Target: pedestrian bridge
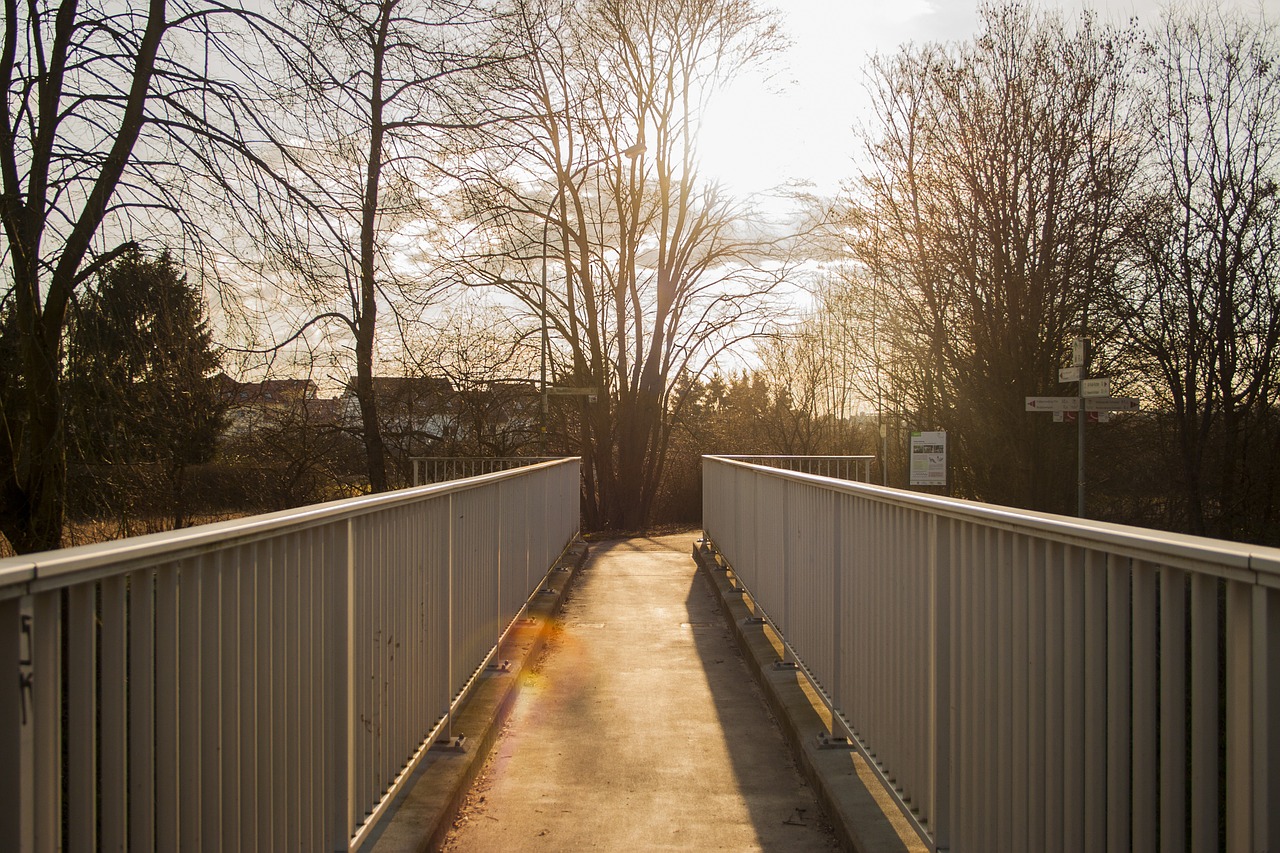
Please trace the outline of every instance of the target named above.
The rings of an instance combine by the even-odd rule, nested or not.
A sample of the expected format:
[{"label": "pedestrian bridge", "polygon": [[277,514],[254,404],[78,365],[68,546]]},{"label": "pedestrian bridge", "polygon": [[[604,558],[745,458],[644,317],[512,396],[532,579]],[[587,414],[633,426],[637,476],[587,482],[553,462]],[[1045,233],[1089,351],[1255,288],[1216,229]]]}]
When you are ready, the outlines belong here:
[{"label": "pedestrian bridge", "polygon": [[[922,845],[938,851],[1224,850],[1255,853],[1280,847],[1280,551],[1033,513],[888,489],[781,468],[775,460],[706,457],[700,558],[772,633],[779,665],[801,673],[827,707],[825,745],[857,749]],[[432,746],[451,743],[458,709],[545,589],[578,530],[579,461],[572,458],[456,481],[124,541],[0,561],[0,659],[13,675],[0,686],[0,840],[16,850],[356,850],[366,848]],[[603,757],[646,734],[630,731],[596,746]],[[738,769],[739,786],[766,771]],[[681,629],[715,624],[689,615]],[[634,644],[653,640],[638,626]]]}]

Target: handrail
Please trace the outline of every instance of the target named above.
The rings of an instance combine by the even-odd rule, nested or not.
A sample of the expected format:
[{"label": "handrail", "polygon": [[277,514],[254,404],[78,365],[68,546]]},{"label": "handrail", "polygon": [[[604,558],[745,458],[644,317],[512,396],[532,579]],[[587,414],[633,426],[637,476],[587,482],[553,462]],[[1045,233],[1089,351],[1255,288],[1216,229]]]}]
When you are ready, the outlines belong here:
[{"label": "handrail", "polygon": [[1280,841],[1280,820],[1273,806],[1280,798],[1280,550],[1058,516],[830,479],[719,457],[704,457],[704,525],[705,535],[833,707],[833,738],[847,730],[933,849],[958,851],[1018,849],[1156,849],[1218,849],[1218,827],[1225,826],[1228,851],[1274,849]]},{"label": "handrail", "polygon": [[[1199,569],[1225,577],[1252,580],[1270,587],[1280,588],[1280,548],[1263,546],[1060,515],[904,490],[870,484],[825,478],[772,466],[758,466],[761,474],[799,481],[821,482],[824,488],[856,494],[874,494],[878,500],[887,504],[930,512],[942,517],[979,522],[1010,531],[1034,532],[1064,544],[1104,543],[1121,551],[1129,557],[1186,566],[1194,563]],[[704,456],[732,465],[752,465],[740,456]]]},{"label": "handrail", "polygon": [[0,561],[0,662],[17,670],[20,678],[0,682],[0,835],[18,849],[347,849],[358,847],[424,750],[448,732],[453,711],[527,601],[579,529],[579,459],[567,459],[458,481],[344,500],[266,515]]},{"label": "handrail", "polygon": [[[8,588],[26,581],[51,579],[110,566],[121,573],[138,562],[180,558],[212,548],[220,548],[232,543],[247,543],[287,529],[299,529],[419,502],[427,498],[483,487],[495,481],[521,475],[525,470],[509,469],[467,478],[342,499],[262,514],[138,536],[0,559],[0,599],[13,596]],[[577,457],[549,459],[524,468],[542,468],[570,461]]]},{"label": "handrail", "polygon": [[876,457],[871,455],[797,455],[775,454],[713,454],[717,458],[758,464],[815,475],[835,477],[841,479],[870,482],[870,467]]},{"label": "handrail", "polygon": [[533,457],[499,456],[447,456],[443,457],[409,457],[412,468],[414,485],[442,482],[517,468],[548,461],[554,461],[564,457],[542,456]]}]

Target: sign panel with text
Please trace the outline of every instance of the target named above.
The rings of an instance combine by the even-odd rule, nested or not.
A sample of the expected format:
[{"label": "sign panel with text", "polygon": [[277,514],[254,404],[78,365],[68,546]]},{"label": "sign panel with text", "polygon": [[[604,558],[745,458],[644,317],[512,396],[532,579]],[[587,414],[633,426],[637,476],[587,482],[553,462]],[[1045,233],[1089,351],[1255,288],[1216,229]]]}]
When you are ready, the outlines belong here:
[{"label": "sign panel with text", "polygon": [[927,432],[912,432],[910,439],[910,485],[935,486],[947,486],[946,441],[946,431],[929,431]]},{"label": "sign panel with text", "polygon": [[1078,410],[1080,405],[1080,397],[1025,397],[1026,411],[1063,411]]},{"label": "sign panel with text", "polygon": [[1083,379],[1080,389],[1081,396],[1090,397],[1105,397],[1110,395],[1110,378]]},{"label": "sign panel with text", "polygon": [[1134,411],[1140,409],[1140,402],[1137,398],[1121,397],[1085,397],[1085,409],[1092,411]]}]

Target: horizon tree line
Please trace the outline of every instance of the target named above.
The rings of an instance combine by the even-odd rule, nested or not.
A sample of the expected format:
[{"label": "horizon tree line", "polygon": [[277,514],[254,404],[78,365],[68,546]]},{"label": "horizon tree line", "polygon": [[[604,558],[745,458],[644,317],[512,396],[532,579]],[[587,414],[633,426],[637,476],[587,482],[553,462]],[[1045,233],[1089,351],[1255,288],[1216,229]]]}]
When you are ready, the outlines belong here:
[{"label": "horizon tree line", "polygon": [[[1112,27],[1019,3],[981,5],[980,31],[968,42],[909,46],[872,60],[867,73],[876,108],[866,139],[869,166],[831,212],[815,207],[784,226],[704,178],[698,164],[699,118],[733,75],[771,60],[785,43],[777,16],[746,0],[391,0],[353,6],[332,0],[285,0],[265,7],[155,0],[143,9],[35,3],[6,12],[5,127],[15,144],[1,153],[4,280],[0,290],[0,532],[18,552],[57,547],[64,528],[70,415],[92,382],[72,343],[76,319],[102,309],[113,270],[153,260],[206,298],[208,313],[189,317],[195,341],[217,326],[224,358],[245,365],[301,351],[304,368],[354,375],[364,488],[392,487],[372,379],[387,368],[533,374],[553,385],[600,389],[543,413],[562,449],[584,457],[584,516],[589,528],[642,529],[673,496],[686,455],[714,440],[752,441],[732,411],[748,411],[779,446],[877,451],[866,414],[900,429],[946,427],[953,435],[958,495],[1061,512],[1073,473],[1072,440],[1021,403],[1053,389],[1072,337],[1082,333],[1099,343],[1092,370],[1153,403],[1152,440],[1140,457],[1176,470],[1175,495],[1155,522],[1197,533],[1257,539],[1273,528],[1280,485],[1275,348],[1280,331],[1273,253],[1276,233],[1277,43],[1271,25],[1228,13],[1172,10],[1156,28]],[[489,294],[509,325],[492,353],[468,365],[430,347],[459,293]],[[753,344],[757,374],[724,403],[724,357]],[[796,318],[790,299],[800,285],[818,295],[812,315]],[[826,258],[820,274],[801,262]]]}]

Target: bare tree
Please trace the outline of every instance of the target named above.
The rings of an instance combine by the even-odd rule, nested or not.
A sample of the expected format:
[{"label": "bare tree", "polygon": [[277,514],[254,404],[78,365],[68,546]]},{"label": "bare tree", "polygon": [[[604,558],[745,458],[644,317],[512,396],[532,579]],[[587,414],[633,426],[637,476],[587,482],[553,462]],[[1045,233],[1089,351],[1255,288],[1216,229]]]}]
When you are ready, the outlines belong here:
[{"label": "bare tree", "polygon": [[762,415],[762,431],[772,439],[770,452],[792,454],[846,454],[867,452],[870,448],[859,443],[854,423],[855,412],[864,401],[855,391],[854,363],[850,358],[853,348],[839,333],[844,318],[832,312],[812,312],[793,328],[779,332],[759,344],[760,365],[752,374],[770,390],[772,404]]},{"label": "bare tree", "polygon": [[6,3],[0,70],[6,92],[0,115],[6,142],[0,146],[0,220],[3,224],[3,277],[0,281],[0,308],[9,359],[0,371],[0,530],[19,552],[59,547],[63,525],[66,470],[62,364],[64,334],[72,303],[97,272],[143,239],[159,234],[188,235],[196,225],[181,201],[191,170],[188,156],[196,140],[235,135],[222,120],[239,111],[242,95],[230,77],[214,79],[206,70],[245,68],[247,56],[231,32],[261,33],[271,28],[261,17],[228,4],[196,0],[152,0],[146,4]]},{"label": "bare tree", "polygon": [[417,324],[412,338],[406,340],[405,357],[409,364],[408,375],[446,380],[452,389],[447,431],[436,430],[431,437],[440,456],[506,456],[539,454],[540,402],[538,385],[535,379],[539,369],[539,331],[496,304],[470,298],[464,293],[437,319]]},{"label": "bare tree", "polygon": [[1087,14],[1071,28],[1057,16],[1011,5],[983,7],[978,37],[950,51],[939,46],[909,47],[873,62],[870,85],[878,110],[870,139],[871,168],[856,192],[844,232],[888,322],[879,327],[889,348],[882,370],[916,428],[945,428],[952,432],[959,492],[984,499],[1046,509],[1065,509],[1070,494],[1067,446],[1049,453],[1051,424],[1025,416],[1022,398],[1051,390],[1071,338],[1089,323],[1090,307],[1114,280],[1125,194],[1132,179],[1136,154],[1126,124],[1123,95],[1131,35],[1098,27]]},{"label": "bare tree", "polygon": [[1126,271],[1133,284],[1119,310],[1135,349],[1134,367],[1172,417],[1176,445],[1169,454],[1178,460],[1187,527],[1193,532],[1231,538],[1265,535],[1255,512],[1270,504],[1256,489],[1273,495],[1277,476],[1272,432],[1280,388],[1280,253],[1280,47],[1273,28],[1226,12],[1174,12],[1143,42],[1140,65],[1145,129],[1144,185],[1134,204],[1133,257]]},{"label": "bare tree", "polygon": [[576,398],[578,449],[584,457],[586,518],[590,526],[634,529],[646,524],[662,479],[676,401],[671,394],[675,376],[700,374],[717,351],[761,321],[763,302],[787,270],[749,209],[730,200],[698,174],[697,121],[716,90],[736,71],[768,54],[779,42],[772,17],[746,0],[588,0],[524,4],[521,30],[512,33],[527,61],[515,71],[505,107],[512,119],[486,157],[466,164],[467,211],[474,230],[465,235],[466,265],[459,274],[467,283],[499,286],[549,329],[552,382],[599,389],[597,402]]},{"label": "bare tree", "polygon": [[262,181],[260,170],[242,173],[227,186],[233,195],[250,196],[256,203],[238,210],[239,226],[255,236],[257,248],[238,260],[254,268],[255,287],[264,288],[261,338],[268,347],[291,341],[317,327],[329,331],[329,347],[346,350],[353,365],[369,485],[375,491],[388,489],[387,456],[373,385],[378,366],[380,320],[388,311],[401,325],[413,319],[434,291],[431,271],[399,262],[429,235],[440,212],[435,194],[442,150],[457,146],[457,132],[486,122],[484,78],[505,61],[505,49],[494,41],[495,4],[477,0],[393,0],[356,4],[333,0],[291,0],[283,5],[290,28],[308,49],[293,51],[274,81],[278,106],[267,125],[272,153],[260,155],[278,180]]}]

